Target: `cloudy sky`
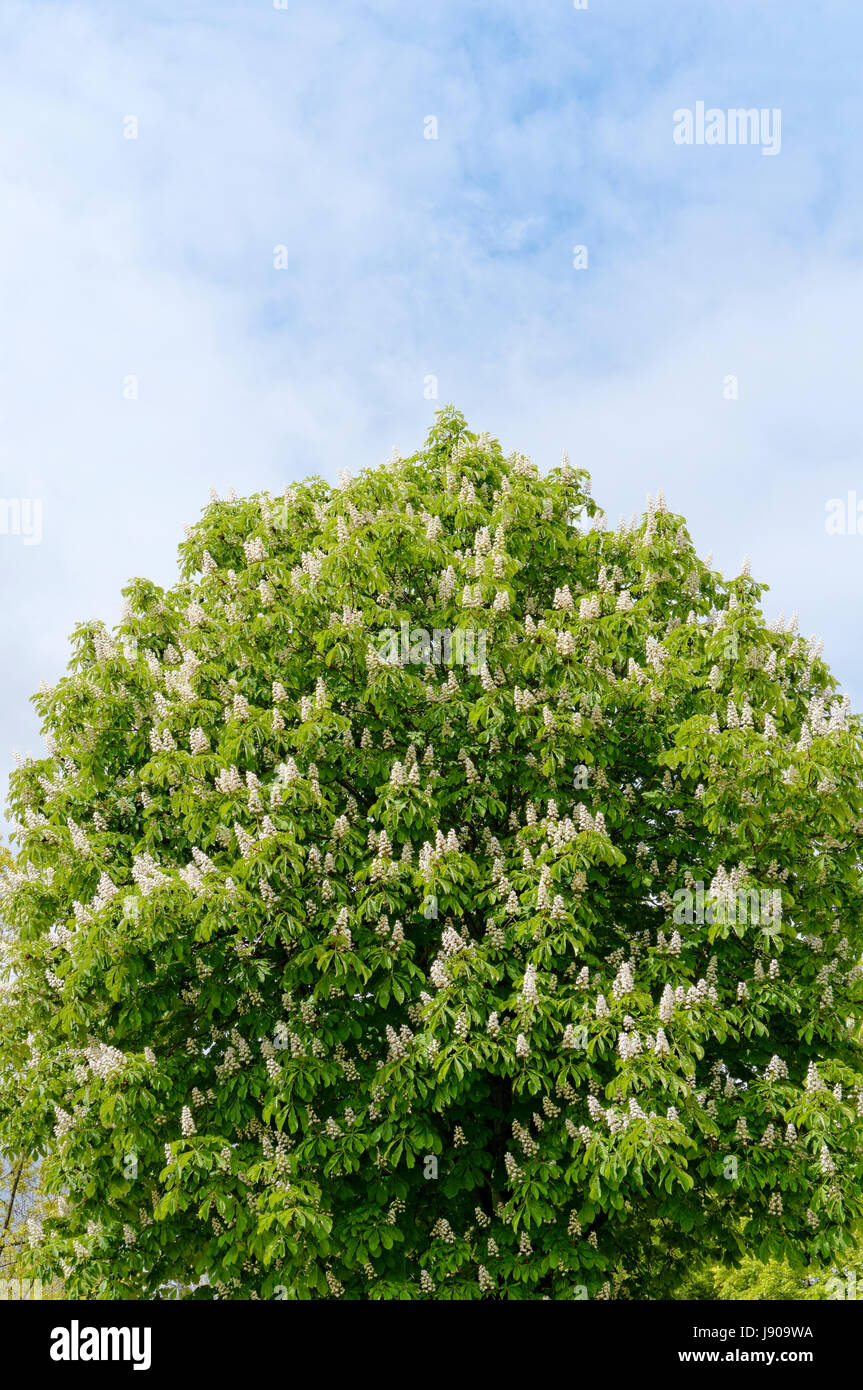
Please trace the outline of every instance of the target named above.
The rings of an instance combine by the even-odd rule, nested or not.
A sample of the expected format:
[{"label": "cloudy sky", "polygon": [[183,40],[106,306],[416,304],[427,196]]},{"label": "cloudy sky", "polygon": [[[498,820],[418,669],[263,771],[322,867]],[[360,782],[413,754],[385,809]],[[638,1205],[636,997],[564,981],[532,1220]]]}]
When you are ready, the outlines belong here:
[{"label": "cloudy sky", "polygon": [[[280,489],[289,479],[372,464],[419,447],[437,406],[453,402],[471,422],[549,467],[564,448],[594,475],[594,492],[615,523],[659,487],[728,574],[750,553],[755,577],[768,582],[767,614],[799,612],[801,631],[825,637],[825,655],[859,709],[863,688],[859,599],[863,535],[826,532],[827,501],[863,491],[861,444],[863,16],[858,0],[588,0],[424,0],[286,0],[135,1],[3,0],[0,21],[0,577],[3,586],[0,766],[42,747],[28,694],[61,675],[74,622],[93,616],[118,619],[121,587],[131,575],[171,583],[183,521],[195,520],[209,489]],[[708,108],[780,111],[781,146],[675,143],[675,111]],[[575,268],[574,247],[587,247],[587,267]]]}]

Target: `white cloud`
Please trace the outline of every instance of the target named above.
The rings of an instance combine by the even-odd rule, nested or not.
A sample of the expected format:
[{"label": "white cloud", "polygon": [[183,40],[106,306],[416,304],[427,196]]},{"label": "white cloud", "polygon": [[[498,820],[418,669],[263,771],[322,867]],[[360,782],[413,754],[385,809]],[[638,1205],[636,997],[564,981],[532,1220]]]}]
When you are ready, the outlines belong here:
[{"label": "white cloud", "polygon": [[[557,5],[442,3],[427,12],[383,0],[358,9],[293,3],[287,12],[217,3],[170,6],[153,1],[111,13],[92,5],[8,5],[0,22],[0,287],[5,317],[0,349],[0,494],[43,499],[45,540],[37,548],[0,536],[3,744],[38,751],[27,693],[61,673],[72,623],[93,613],[116,617],[121,585],[133,574],[170,582],[182,522],[195,517],[209,487],[280,487],[289,477],[364,465],[419,446],[435,408],[422,394],[428,373],[471,422],[549,464],[564,446],[595,473],[595,491],[615,519],[661,485],[673,507],[689,516],[698,545],[730,571],[748,550],[772,611],[800,609],[802,627],[825,633],[828,658],[853,692],[863,693],[858,623],[848,604],[858,585],[863,538],[824,535],[823,502],[863,483],[856,380],[861,299],[859,152],[851,137],[860,116],[859,87],[848,54],[861,27],[853,6],[831,6],[832,23],[774,2],[738,14],[719,1],[668,17],[639,0],[577,13]],[[783,153],[766,161],[756,149],[680,149],[671,142],[671,112],[702,97],[719,105],[783,106]],[[573,244],[589,245],[590,270],[572,270]],[[725,374],[739,376],[740,400],[721,399]],[[274,245],[288,245],[289,270],[272,269]],[[422,139],[427,114],[439,117],[439,140]],[[125,116],[138,116],[139,139],[123,140]],[[123,380],[138,377],[139,400],[123,400]]]}]

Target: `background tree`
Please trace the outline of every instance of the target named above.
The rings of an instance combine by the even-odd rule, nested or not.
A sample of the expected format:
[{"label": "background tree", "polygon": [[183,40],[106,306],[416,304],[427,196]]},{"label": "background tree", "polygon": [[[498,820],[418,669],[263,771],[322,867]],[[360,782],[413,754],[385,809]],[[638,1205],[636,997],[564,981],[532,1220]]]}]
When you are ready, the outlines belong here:
[{"label": "background tree", "polygon": [[8,1161],[0,1157],[0,1298],[56,1300],[63,1297],[62,1282],[56,1279],[47,1285],[32,1278],[32,1261],[28,1254],[38,1240],[43,1221],[57,1216],[59,1203],[44,1192],[39,1164],[27,1155]]},{"label": "background tree", "polygon": [[[213,501],[181,547],[181,578],[170,590],[135,580],[116,631],[91,622],[77,629],[68,676],[37,697],[49,754],[14,773],[10,800],[19,851],[2,906],[16,934],[3,1012],[1,1129],[8,1147],[44,1154],[46,1181],[68,1195],[63,1215],[45,1222],[34,1269],[62,1273],[71,1296],[147,1297],[174,1279],[203,1297],[667,1298],[688,1266],[752,1253],[801,1266],[842,1260],[861,1210],[861,1049],[854,1033],[861,992],[861,734],[815,644],[781,621],[768,629],[749,568],[729,582],[696,556],[684,523],[658,498],[639,521],[608,529],[582,469],[539,470],[444,410],[421,452],[331,487],[316,478],[273,496]],[[447,666],[434,631],[457,633],[474,663]],[[741,921],[733,910],[741,890],[761,906]]]},{"label": "background tree", "polygon": [[[0,1297],[13,1298],[24,1297],[56,1298],[59,1294],[59,1284],[47,1288],[30,1280],[25,1252],[37,1238],[41,1223],[46,1215],[56,1213],[56,1204],[49,1201],[42,1188],[39,1166],[26,1150],[6,1154],[0,1148]],[[0,988],[5,982],[9,971],[3,971],[3,964],[10,952],[12,934],[0,919]],[[5,871],[12,867],[12,857],[6,847],[0,844],[0,867]],[[15,1084],[10,1077],[7,1087]]]}]

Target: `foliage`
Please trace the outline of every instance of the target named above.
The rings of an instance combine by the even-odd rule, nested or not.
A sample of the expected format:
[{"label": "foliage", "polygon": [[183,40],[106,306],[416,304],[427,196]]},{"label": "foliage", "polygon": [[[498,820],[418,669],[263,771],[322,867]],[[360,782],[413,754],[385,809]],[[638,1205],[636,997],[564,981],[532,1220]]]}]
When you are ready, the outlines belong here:
[{"label": "foliage", "polygon": [[[441,411],[422,451],[331,487],[315,478],[274,496],[212,502],[181,547],[181,578],[170,590],[134,580],[119,628],[79,626],[68,675],[36,698],[49,752],[12,775],[18,861],[5,881],[3,911],[15,931],[3,1002],[0,1131],[6,1151],[40,1152],[50,1190],[67,1193],[66,1214],[46,1221],[34,1260],[44,1279],[61,1270],[71,1297],[146,1297],[178,1280],[197,1298],[667,1298],[687,1264],[751,1253],[800,1267],[842,1259],[861,1211],[861,1050],[853,1028],[861,994],[861,733],[814,643],[761,616],[762,587],[745,572],[728,581],[696,556],[684,523],[659,499],[636,524],[608,529],[580,468],[538,469]],[[447,667],[429,634],[459,632],[476,661]],[[767,910],[742,922],[727,910],[740,891],[766,895]],[[699,883],[709,910],[679,911]]]},{"label": "foliage", "polygon": [[791,1301],[858,1300],[863,1294],[858,1288],[862,1281],[859,1252],[841,1270],[837,1267],[793,1268],[786,1260],[761,1261],[747,1254],[734,1266],[712,1264],[701,1267],[686,1276],[673,1295],[675,1299],[694,1301]]},{"label": "foliage", "polygon": [[775,1260],[760,1262],[747,1255],[736,1268],[714,1267],[714,1298],[725,1301],[809,1301],[824,1298],[823,1286],[818,1282],[808,1282],[813,1276],[793,1270],[787,1262]]}]

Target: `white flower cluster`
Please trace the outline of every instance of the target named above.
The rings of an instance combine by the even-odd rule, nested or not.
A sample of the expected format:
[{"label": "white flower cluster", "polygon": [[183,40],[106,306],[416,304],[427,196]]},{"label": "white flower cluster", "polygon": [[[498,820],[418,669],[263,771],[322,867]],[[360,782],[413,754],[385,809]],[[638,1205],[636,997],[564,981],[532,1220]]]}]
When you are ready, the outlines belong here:
[{"label": "white flower cluster", "polygon": [[168,877],[159,867],[149,853],[145,853],[134,856],[132,868],[132,876],[144,897],[148,896],[160,887],[168,885],[171,881]]},{"label": "white flower cluster", "polygon": [[774,1081],[788,1079],[788,1073],[787,1065],[779,1056],[774,1054],[767,1065],[764,1074],[766,1079]]},{"label": "white flower cluster", "polygon": [[639,1055],[642,1050],[641,1038],[638,1032],[634,1030],[630,1032],[620,1032],[618,1037],[617,1050],[622,1059],[630,1060]]},{"label": "white flower cluster", "polygon": [[633,992],[635,987],[633,974],[631,965],[627,962],[623,962],[620,967],[613,983],[613,994],[616,1000],[622,998]]},{"label": "white flower cluster", "polygon": [[54,1134],[57,1139],[61,1139],[70,1132],[74,1125],[74,1117],[61,1107],[55,1107],[55,1111],[56,1121],[53,1130]]},{"label": "white flower cluster", "polygon": [[89,842],[85,833],[82,829],[71,817],[67,817],[67,824],[71,837],[73,846],[80,855],[85,856],[90,853],[90,847]]},{"label": "white flower cluster", "polygon": [[664,668],[668,658],[668,653],[661,643],[651,636],[648,636],[646,640],[646,646],[645,650],[647,663],[656,671],[661,674]]},{"label": "white flower cluster", "polygon": [[813,1093],[821,1091],[825,1089],[824,1084],[819,1074],[816,1063],[813,1060],[808,1067],[805,1082],[805,1088],[807,1092]]},{"label": "white flower cluster", "polygon": [[88,1048],[84,1055],[92,1073],[101,1079],[107,1079],[122,1072],[126,1064],[126,1059],[123,1053],[114,1047],[103,1043],[99,1043]]}]

